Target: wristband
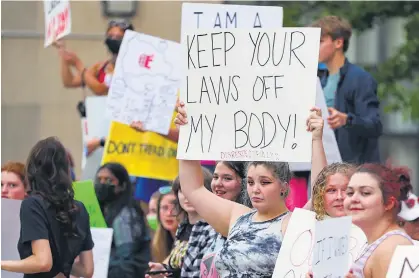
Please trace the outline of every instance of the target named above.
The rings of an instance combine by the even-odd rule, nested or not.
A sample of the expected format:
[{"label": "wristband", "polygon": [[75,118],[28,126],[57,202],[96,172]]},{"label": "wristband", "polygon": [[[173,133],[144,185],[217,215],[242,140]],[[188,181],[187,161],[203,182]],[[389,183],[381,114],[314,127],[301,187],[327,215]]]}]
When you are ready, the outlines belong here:
[{"label": "wristband", "polygon": [[105,138],[101,138],[100,141],[100,146],[103,147],[105,146],[106,140]]},{"label": "wristband", "polygon": [[84,87],[85,87],[86,83],[85,82],[85,76],[84,78],[85,74],[85,73],[87,69],[85,68],[84,68],[81,74],[81,86]]}]

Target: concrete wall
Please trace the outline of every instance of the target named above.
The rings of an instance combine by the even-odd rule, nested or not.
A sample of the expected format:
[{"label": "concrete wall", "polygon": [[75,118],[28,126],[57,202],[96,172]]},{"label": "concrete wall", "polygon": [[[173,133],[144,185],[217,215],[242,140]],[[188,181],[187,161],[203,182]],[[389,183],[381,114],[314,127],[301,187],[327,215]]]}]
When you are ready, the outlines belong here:
[{"label": "concrete wall", "polygon": [[[44,20],[43,1],[15,1],[3,2],[1,10],[2,32],[1,49],[2,53],[1,66],[2,71],[1,96],[1,139],[2,147],[1,158],[2,162],[9,160],[25,160],[31,147],[40,139],[49,136],[58,136],[62,141],[72,152],[77,164],[77,173],[80,174],[81,155],[82,151],[80,118],[76,106],[83,94],[81,89],[64,89],[61,83],[58,52],[53,48],[44,48],[43,44]],[[78,54],[81,60],[87,65],[106,59],[108,54],[103,42],[108,19],[103,17],[100,1],[71,1],[72,27],[73,36],[66,39],[67,46]],[[132,20],[136,30],[140,32],[176,41],[180,41],[181,2],[139,1],[137,15]]]}]

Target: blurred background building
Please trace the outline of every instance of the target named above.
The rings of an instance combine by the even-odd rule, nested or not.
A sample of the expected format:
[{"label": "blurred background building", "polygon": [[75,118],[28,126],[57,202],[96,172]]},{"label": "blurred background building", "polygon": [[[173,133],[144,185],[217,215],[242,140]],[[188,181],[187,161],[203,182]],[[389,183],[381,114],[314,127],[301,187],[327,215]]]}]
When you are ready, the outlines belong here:
[{"label": "blurred background building", "polygon": [[[2,56],[1,137],[2,149],[1,156],[2,162],[9,160],[25,160],[31,147],[41,138],[53,135],[58,136],[72,152],[76,162],[79,176],[82,150],[80,117],[75,105],[82,99],[83,94],[81,89],[63,89],[60,77],[60,61],[57,51],[52,47],[44,49],[44,10],[43,1],[1,1],[1,46]],[[108,20],[115,16],[132,16],[131,20],[136,30],[140,32],[179,42],[180,38],[181,8],[182,2],[172,1],[163,2],[159,1],[110,1],[105,5],[100,1],[71,1],[72,34],[65,39],[69,48],[77,53],[88,66],[107,57],[106,48],[104,44],[105,32]],[[399,113],[383,114],[384,134],[381,139],[381,151],[383,159],[391,158],[394,163],[406,165],[413,169],[412,177],[416,193],[419,193],[419,123],[404,120]],[[372,28],[361,33],[354,32],[347,55],[352,62],[365,65],[375,65],[389,58],[405,40],[403,18],[394,18],[376,25]],[[269,4],[268,1],[259,2],[251,1],[246,4]]]}]

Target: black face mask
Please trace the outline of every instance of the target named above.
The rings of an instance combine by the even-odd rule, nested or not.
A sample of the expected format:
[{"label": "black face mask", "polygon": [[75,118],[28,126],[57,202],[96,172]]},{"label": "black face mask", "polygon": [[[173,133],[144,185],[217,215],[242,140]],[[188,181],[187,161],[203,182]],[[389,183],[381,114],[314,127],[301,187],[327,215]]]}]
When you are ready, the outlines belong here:
[{"label": "black face mask", "polygon": [[98,199],[99,202],[103,204],[104,203],[108,203],[114,201],[117,197],[115,190],[116,186],[111,184],[106,184],[96,183],[95,186],[96,195]]},{"label": "black face mask", "polygon": [[109,50],[112,54],[118,54],[122,41],[122,40],[113,39],[109,38],[108,37],[105,41],[105,43],[107,46]]}]

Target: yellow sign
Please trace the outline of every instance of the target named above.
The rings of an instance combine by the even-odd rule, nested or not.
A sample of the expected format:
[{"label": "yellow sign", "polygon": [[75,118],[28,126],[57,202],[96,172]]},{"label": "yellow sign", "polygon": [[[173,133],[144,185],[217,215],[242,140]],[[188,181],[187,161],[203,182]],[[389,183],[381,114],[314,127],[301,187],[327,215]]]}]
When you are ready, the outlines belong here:
[{"label": "yellow sign", "polygon": [[[176,158],[177,150],[177,144],[154,132],[138,132],[127,125],[116,122],[112,122],[110,128],[103,155],[102,164],[110,162],[116,162],[123,165],[131,176],[163,180],[174,180],[178,174],[178,162]],[[174,127],[173,121],[171,126]]]}]

